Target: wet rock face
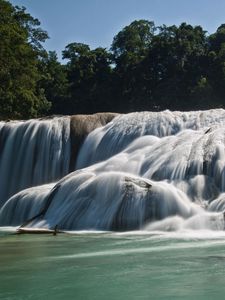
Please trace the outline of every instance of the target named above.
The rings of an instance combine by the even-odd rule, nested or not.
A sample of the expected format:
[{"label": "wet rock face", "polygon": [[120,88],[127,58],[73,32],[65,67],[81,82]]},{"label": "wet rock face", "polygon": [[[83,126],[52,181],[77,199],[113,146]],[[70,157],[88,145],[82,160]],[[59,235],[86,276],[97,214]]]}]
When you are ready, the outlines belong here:
[{"label": "wet rock face", "polygon": [[[123,187],[122,189],[123,193],[122,200],[119,205],[111,223],[110,230],[115,231],[128,231],[141,229],[147,223],[157,217],[154,214],[153,202],[151,198],[151,192],[152,184],[148,181],[143,179],[125,176],[123,180]],[[139,202],[135,205],[137,194],[139,198]]]},{"label": "wet rock face", "polygon": [[105,112],[107,113],[98,113],[91,115],[77,115],[71,116],[70,127],[71,149],[70,170],[72,172],[75,168],[77,156],[81,146],[88,134],[97,128],[103,126],[112,121],[112,119],[119,115],[116,113],[109,113]]}]

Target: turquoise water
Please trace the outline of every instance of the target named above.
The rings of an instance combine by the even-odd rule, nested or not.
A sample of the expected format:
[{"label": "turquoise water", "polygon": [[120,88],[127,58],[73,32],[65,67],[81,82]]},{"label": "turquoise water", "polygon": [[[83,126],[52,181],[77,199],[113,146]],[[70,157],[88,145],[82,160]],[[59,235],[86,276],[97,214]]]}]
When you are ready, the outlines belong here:
[{"label": "turquoise water", "polygon": [[60,234],[56,236],[48,235],[14,235],[9,231],[1,230],[0,235],[0,299],[80,299],[206,299],[223,299],[225,294],[225,234],[221,232],[199,232],[161,233],[134,232],[125,234],[105,233],[88,233]]}]

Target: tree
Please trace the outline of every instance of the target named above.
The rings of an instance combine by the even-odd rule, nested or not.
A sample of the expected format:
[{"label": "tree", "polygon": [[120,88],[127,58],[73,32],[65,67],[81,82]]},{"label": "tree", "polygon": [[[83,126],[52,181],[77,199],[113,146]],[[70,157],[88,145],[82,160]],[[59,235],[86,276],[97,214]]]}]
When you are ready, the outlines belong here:
[{"label": "tree", "polygon": [[42,78],[39,83],[42,89],[44,89],[46,98],[51,102],[51,108],[50,113],[57,114],[64,114],[68,112],[68,108],[67,108],[69,100],[68,97],[68,82],[67,77],[66,66],[61,64],[58,60],[57,55],[55,51],[50,51],[47,56],[43,57],[41,61],[41,68]]},{"label": "tree", "polygon": [[90,50],[89,46],[81,43],[72,43],[67,45],[63,53],[63,58],[68,60],[67,65],[67,72],[68,76],[70,101],[69,113],[90,113],[107,110],[109,109],[108,104],[111,103],[108,98],[112,94],[108,91],[110,90],[111,66],[111,61],[110,54],[103,48],[99,47],[94,50]]},{"label": "tree", "polygon": [[45,41],[48,37],[47,33],[39,27],[40,22],[27,13],[24,7],[21,8],[12,6],[10,3],[4,0],[0,0],[0,117],[4,119],[9,118],[24,118],[35,117],[46,111],[49,107],[49,102],[45,99],[44,90],[39,87],[38,83],[41,78],[41,75],[39,71],[39,59],[45,55],[45,52],[41,43]]},{"label": "tree", "polygon": [[117,68],[121,68],[126,69],[127,66],[133,63],[134,64],[138,62],[145,57],[147,50],[152,40],[152,38],[156,29],[154,23],[150,21],[144,20],[140,20],[138,21],[134,21],[129,25],[124,28],[114,37],[111,49],[113,53],[114,60],[117,66]]},{"label": "tree", "polygon": [[209,44],[207,65],[206,67],[208,72],[207,73],[209,80],[214,92],[213,99],[214,103],[218,106],[223,107],[225,106],[225,99],[224,101],[225,93],[225,24],[220,25],[217,30],[217,31],[209,36],[208,40]]},{"label": "tree", "polygon": [[142,63],[147,54],[156,30],[154,22],[145,20],[138,20],[125,27],[114,37],[111,49],[115,66],[114,72],[115,76],[114,77],[116,90],[115,92],[117,100],[116,107],[119,103],[120,109],[124,112],[143,109],[146,109],[146,100],[149,99],[149,94],[146,88],[146,83],[145,76],[141,75]]},{"label": "tree", "polygon": [[199,26],[194,27],[185,23],[183,23],[178,27],[174,25],[168,27],[164,25],[158,28],[159,32],[154,37],[144,64],[146,66],[144,71],[151,80],[152,93],[152,103],[162,109],[166,108],[175,109],[190,109],[191,97],[191,93],[201,78],[206,76],[204,68],[205,68],[206,53],[207,45],[206,32]]}]

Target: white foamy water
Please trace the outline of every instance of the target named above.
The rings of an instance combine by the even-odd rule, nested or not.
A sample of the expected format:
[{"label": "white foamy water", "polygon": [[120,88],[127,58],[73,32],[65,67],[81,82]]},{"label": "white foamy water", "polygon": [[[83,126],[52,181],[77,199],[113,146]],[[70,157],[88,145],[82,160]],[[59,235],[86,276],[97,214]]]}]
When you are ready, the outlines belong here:
[{"label": "white foamy water", "polygon": [[37,120],[6,122],[0,122],[0,179],[0,208],[8,198],[17,192],[28,187],[35,186],[46,183],[52,182],[59,179],[68,173],[69,168],[70,150],[70,120],[68,117],[58,118]]},{"label": "white foamy water", "polygon": [[225,110],[217,110],[190,112],[172,112],[168,111],[156,113],[144,112],[118,116],[106,126],[95,130],[87,137],[80,151],[77,164],[78,170],[59,180],[52,190],[40,187],[36,190],[31,189],[18,193],[8,200],[0,211],[0,224],[5,226],[12,225],[19,225],[46,206],[43,214],[29,223],[29,227],[58,228],[64,230],[108,230],[119,231],[140,230],[160,232],[171,231],[224,231],[225,187]]}]

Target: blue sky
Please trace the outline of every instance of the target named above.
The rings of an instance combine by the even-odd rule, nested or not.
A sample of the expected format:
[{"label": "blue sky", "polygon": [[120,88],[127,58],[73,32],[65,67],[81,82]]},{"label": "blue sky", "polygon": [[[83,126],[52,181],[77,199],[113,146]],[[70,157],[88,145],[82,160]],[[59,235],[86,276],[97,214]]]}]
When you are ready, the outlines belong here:
[{"label": "blue sky", "polygon": [[115,35],[125,26],[134,20],[143,19],[153,20],[157,26],[164,24],[168,25],[179,24],[184,21],[193,25],[200,25],[210,33],[214,33],[218,26],[225,22],[225,0],[128,0],[10,0],[13,5],[25,6],[31,15],[38,18],[41,22],[41,27],[48,32],[50,38],[44,45],[47,50],[56,50],[60,59],[61,52],[69,42],[80,42],[88,44],[91,48],[95,48],[99,46],[109,48]]}]

